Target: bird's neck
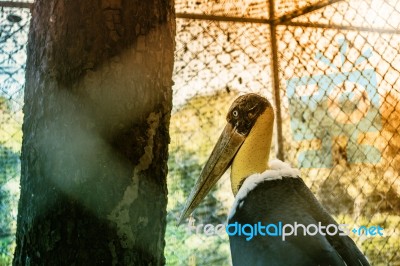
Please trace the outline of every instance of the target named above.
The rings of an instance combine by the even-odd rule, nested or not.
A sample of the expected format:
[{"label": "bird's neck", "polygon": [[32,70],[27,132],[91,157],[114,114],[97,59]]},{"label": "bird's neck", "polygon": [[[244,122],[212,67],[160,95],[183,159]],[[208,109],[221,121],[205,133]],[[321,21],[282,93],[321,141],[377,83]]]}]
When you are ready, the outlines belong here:
[{"label": "bird's neck", "polygon": [[255,123],[233,160],[231,171],[231,182],[233,194],[236,195],[243,181],[249,176],[256,173],[261,173],[268,169],[268,162],[271,146],[273,131],[274,114],[272,108],[267,108],[260,116]]}]

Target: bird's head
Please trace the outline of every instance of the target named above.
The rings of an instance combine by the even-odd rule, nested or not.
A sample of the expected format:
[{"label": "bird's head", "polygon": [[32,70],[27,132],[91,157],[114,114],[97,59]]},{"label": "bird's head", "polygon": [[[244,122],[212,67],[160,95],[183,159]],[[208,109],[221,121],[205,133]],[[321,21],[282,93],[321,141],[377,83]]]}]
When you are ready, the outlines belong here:
[{"label": "bird's head", "polygon": [[263,172],[267,169],[267,163],[271,144],[274,115],[272,107],[268,100],[261,96],[256,94],[247,94],[237,98],[233,103],[230,108],[227,115],[227,123],[202,171],[184,207],[179,223],[189,216],[229,167],[232,165],[231,178],[232,189],[235,196],[245,179],[252,174]]}]

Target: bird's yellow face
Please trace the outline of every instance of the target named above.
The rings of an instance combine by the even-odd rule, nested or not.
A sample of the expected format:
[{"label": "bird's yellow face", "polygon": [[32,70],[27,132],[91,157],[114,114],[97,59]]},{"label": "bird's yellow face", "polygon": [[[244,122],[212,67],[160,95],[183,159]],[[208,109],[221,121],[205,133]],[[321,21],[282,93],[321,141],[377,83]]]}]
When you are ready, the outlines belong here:
[{"label": "bird's yellow face", "polygon": [[233,159],[231,170],[231,183],[233,194],[236,195],[244,180],[251,175],[258,173],[261,173],[268,169],[268,163],[271,146],[274,120],[274,113],[272,107],[268,106],[259,116],[252,127],[251,130]]},{"label": "bird's yellow face", "polygon": [[255,94],[246,94],[236,99],[230,108],[227,117],[227,123],[208,160],[205,165],[201,174],[194,187],[182,213],[180,220],[181,223],[198,205],[228,168],[232,164],[231,180],[233,193],[236,194],[245,178],[252,174],[265,171],[267,168],[267,163],[271,144],[273,123],[274,116],[272,106],[265,98]]}]

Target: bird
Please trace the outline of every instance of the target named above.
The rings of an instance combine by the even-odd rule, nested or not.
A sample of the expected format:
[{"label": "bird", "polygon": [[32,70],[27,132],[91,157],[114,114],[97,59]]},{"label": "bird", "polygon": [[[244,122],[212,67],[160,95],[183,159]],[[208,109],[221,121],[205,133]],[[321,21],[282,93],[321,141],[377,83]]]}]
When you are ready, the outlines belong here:
[{"label": "bird", "polygon": [[[226,117],[227,123],[211,153],[183,208],[178,224],[182,223],[196,208],[223,174],[231,167],[231,186],[235,199],[229,215],[226,230],[229,236],[232,261],[233,266],[252,265],[267,265],[286,266],[335,265],[359,266],[370,265],[367,259],[348,235],[349,231],[345,226],[337,223],[319,202],[301,178],[299,170],[291,167],[289,164],[276,159],[269,162],[274,123],[274,111],[270,102],[263,96],[254,93],[250,93],[238,97],[232,104]],[[292,232],[295,227],[297,236]]]}]

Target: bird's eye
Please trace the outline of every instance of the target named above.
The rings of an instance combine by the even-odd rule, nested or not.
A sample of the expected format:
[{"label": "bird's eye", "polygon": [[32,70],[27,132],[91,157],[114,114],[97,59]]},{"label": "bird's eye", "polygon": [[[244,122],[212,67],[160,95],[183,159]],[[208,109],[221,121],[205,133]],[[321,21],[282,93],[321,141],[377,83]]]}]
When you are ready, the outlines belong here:
[{"label": "bird's eye", "polygon": [[236,110],[235,109],[232,113],[233,116],[236,117],[238,116],[238,111]]}]

